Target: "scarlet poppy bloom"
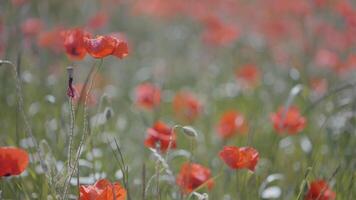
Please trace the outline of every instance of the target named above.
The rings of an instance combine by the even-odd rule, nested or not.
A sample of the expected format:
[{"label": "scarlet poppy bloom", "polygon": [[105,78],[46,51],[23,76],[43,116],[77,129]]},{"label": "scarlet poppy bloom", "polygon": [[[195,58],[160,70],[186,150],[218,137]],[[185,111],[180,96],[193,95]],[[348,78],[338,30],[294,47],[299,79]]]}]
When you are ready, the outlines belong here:
[{"label": "scarlet poppy bloom", "polygon": [[88,37],[84,38],[84,41],[85,47],[87,51],[92,57],[97,58],[103,58],[112,54],[113,54],[114,51],[116,47],[117,43],[116,39],[115,39],[111,36],[98,36],[95,38],[90,38]]},{"label": "scarlet poppy bloom", "polygon": [[202,111],[202,106],[199,100],[192,94],[188,92],[180,92],[175,95],[175,96],[173,100],[173,109],[177,116],[182,118],[190,122],[194,121]]},{"label": "scarlet poppy bloom", "polygon": [[226,111],[222,116],[217,126],[217,129],[219,136],[225,139],[229,138],[235,135],[236,134],[243,134],[247,133],[249,128],[247,123],[244,117],[239,113],[235,111]]},{"label": "scarlet poppy bloom", "polygon": [[176,182],[177,184],[181,189],[184,193],[189,193],[191,192],[203,184],[206,184],[209,190],[210,190],[214,187],[214,182],[211,178],[211,170],[199,164],[193,163],[184,163],[182,166],[180,171],[176,178]]},{"label": "scarlet poppy bloom", "polygon": [[[78,102],[84,103],[87,94],[88,86],[89,88],[88,84],[85,89],[84,87],[84,85],[80,83],[76,83],[78,84],[73,85],[74,93],[73,101],[76,103],[80,103]],[[90,92],[87,98],[87,105],[92,106],[94,106],[97,102],[95,96],[91,93]],[[84,88],[85,90],[83,91]],[[70,96],[69,93],[68,95]],[[81,96],[82,95],[84,96]]]},{"label": "scarlet poppy bloom", "polygon": [[90,185],[86,186],[82,185],[80,187],[80,195],[79,200],[114,200],[112,199],[121,200],[125,200],[126,198],[126,191],[118,182],[112,183],[105,179],[102,179],[97,181],[94,185]]},{"label": "scarlet poppy bloom", "polygon": [[0,177],[7,176],[20,175],[27,167],[29,163],[29,157],[28,153],[24,150],[19,148],[13,147],[0,147]]},{"label": "scarlet poppy bloom", "polygon": [[300,113],[298,108],[294,106],[290,106],[287,111],[284,107],[279,108],[278,112],[276,113],[272,113],[270,117],[271,120],[273,124],[274,128],[277,132],[277,133],[281,133],[286,132],[291,135],[295,134],[301,131],[305,128],[306,120]]},{"label": "scarlet poppy bloom", "polygon": [[315,180],[317,181],[313,181],[310,185],[310,187],[305,198],[305,200],[334,200],[336,197],[336,193],[330,189],[327,182],[323,180]]},{"label": "scarlet poppy bloom", "polygon": [[84,42],[84,37],[88,37],[89,34],[80,29],[73,29],[71,30],[65,31],[64,36],[64,45],[67,55],[71,58],[76,60],[80,60],[84,58],[87,52]]},{"label": "scarlet poppy bloom", "polygon": [[220,151],[219,155],[220,157],[230,168],[235,169],[241,169],[245,168],[254,171],[257,164],[259,160],[259,153],[254,148],[250,147],[242,147],[230,146],[226,146]]},{"label": "scarlet poppy bloom", "polygon": [[37,18],[29,18],[21,24],[21,30],[24,35],[28,36],[32,36],[38,34],[41,30],[43,25],[41,20]]},{"label": "scarlet poppy bloom", "polygon": [[155,107],[159,105],[161,97],[160,90],[159,88],[154,85],[150,83],[144,83],[139,85],[138,85],[135,90],[135,100],[137,105],[143,108],[149,109],[153,109]]},{"label": "scarlet poppy bloom", "polygon": [[253,64],[248,64],[244,65],[240,68],[237,69],[235,73],[237,80],[240,81],[243,86],[247,88],[252,88],[256,86],[259,82],[260,81],[261,73],[257,66]]},{"label": "scarlet poppy bloom", "polygon": [[172,131],[173,130],[164,123],[160,121],[157,121],[153,126],[153,127],[147,129],[147,136],[144,142],[145,146],[151,148],[156,148],[158,145],[162,152],[165,152],[168,148],[170,145],[170,148],[176,148],[176,134]]}]

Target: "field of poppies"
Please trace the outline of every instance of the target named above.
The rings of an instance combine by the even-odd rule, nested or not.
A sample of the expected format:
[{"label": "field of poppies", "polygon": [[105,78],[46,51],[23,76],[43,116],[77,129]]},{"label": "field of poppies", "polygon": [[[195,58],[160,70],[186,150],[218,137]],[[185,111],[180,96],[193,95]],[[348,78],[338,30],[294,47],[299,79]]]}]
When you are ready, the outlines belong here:
[{"label": "field of poppies", "polygon": [[251,200],[264,199],[309,200],[356,200],[356,2],[352,0],[141,0],[1,0],[0,8],[0,200],[25,200],[30,199],[57,200]]}]

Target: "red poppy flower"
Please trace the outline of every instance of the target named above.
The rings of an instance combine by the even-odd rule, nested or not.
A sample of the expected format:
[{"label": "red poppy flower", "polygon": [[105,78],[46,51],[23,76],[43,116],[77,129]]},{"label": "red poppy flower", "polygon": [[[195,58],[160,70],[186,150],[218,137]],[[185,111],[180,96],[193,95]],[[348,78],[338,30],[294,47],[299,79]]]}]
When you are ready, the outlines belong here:
[{"label": "red poppy flower", "polygon": [[168,148],[170,144],[170,148],[176,148],[176,135],[172,130],[172,129],[162,122],[158,121],[159,122],[156,122],[152,128],[148,128],[147,131],[147,136],[144,142],[145,146],[151,148],[156,148],[158,144],[159,145],[161,152],[165,152]]},{"label": "red poppy flower", "polygon": [[42,21],[40,19],[36,18],[29,18],[21,24],[21,30],[24,35],[28,36],[32,36],[37,34],[41,31],[42,27]]},{"label": "red poppy flower", "polygon": [[203,184],[206,184],[209,190],[213,188],[214,184],[214,182],[211,178],[211,170],[201,165],[194,163],[184,163],[182,166],[180,171],[176,178],[176,182],[178,186],[179,186],[184,193],[189,193],[191,192]]},{"label": "red poppy flower", "polygon": [[155,107],[159,105],[161,96],[160,91],[160,89],[154,85],[150,83],[144,83],[139,85],[138,85],[135,90],[135,98],[137,105],[143,108],[149,109],[153,109]]},{"label": "red poppy flower", "polygon": [[253,64],[248,64],[244,65],[240,68],[237,69],[235,74],[238,81],[240,81],[243,86],[247,88],[252,88],[256,86],[259,82],[260,81],[261,73],[257,66]]},{"label": "red poppy flower", "polygon": [[90,35],[89,34],[80,29],[73,29],[71,30],[65,31],[64,36],[64,45],[67,55],[71,58],[76,60],[80,60],[84,58],[87,52],[86,47],[85,49],[84,37],[88,37]]},{"label": "red poppy flower", "polygon": [[19,148],[11,147],[0,147],[0,177],[7,176],[20,175],[27,167],[29,163],[29,157],[28,153],[24,150]]},{"label": "red poppy flower", "polygon": [[329,187],[327,182],[323,180],[317,180],[312,182],[305,198],[305,200],[334,200],[336,196],[336,193],[332,191]]},{"label": "red poppy flower", "polygon": [[257,164],[259,160],[259,153],[254,148],[248,147],[225,146],[220,152],[219,155],[220,157],[230,168],[235,169],[241,169],[245,168],[254,171]]},{"label": "red poppy flower", "polygon": [[177,93],[173,100],[173,109],[177,116],[182,118],[190,122],[195,120],[201,112],[202,110],[202,106],[198,99],[192,94],[188,92],[181,92]]},{"label": "red poppy flower", "polygon": [[[73,86],[74,91],[74,95],[73,99],[75,103],[80,103],[78,102],[84,103],[86,95],[87,95],[87,91],[89,86],[88,86],[85,88],[84,87],[84,85],[80,83],[78,83]],[[94,106],[97,102],[95,96],[91,93],[90,93],[87,98],[87,105],[92,106]],[[85,90],[84,92],[83,89],[85,89]],[[82,95],[84,96],[81,96]]]},{"label": "red poppy flower", "polygon": [[113,54],[117,44],[117,40],[111,36],[96,36],[98,37],[94,38],[85,37],[84,40],[85,47],[87,51],[92,57],[97,58],[103,58],[112,54]]},{"label": "red poppy flower", "polygon": [[243,134],[247,133],[249,128],[247,123],[243,116],[239,113],[235,111],[226,111],[222,116],[218,124],[217,129],[219,136],[225,139],[229,138],[235,135],[236,134]]},{"label": "red poppy flower", "polygon": [[118,182],[112,183],[105,179],[102,179],[97,181],[94,185],[90,185],[86,186],[82,185],[80,187],[80,195],[79,200],[110,200],[114,199],[119,200],[125,200],[126,198],[126,191]]},{"label": "red poppy flower", "polygon": [[270,118],[273,124],[275,130],[279,133],[287,132],[288,134],[292,135],[302,131],[305,128],[306,120],[300,113],[298,108],[294,106],[290,106],[287,111],[284,107],[279,108],[278,112],[276,113],[272,113]]}]

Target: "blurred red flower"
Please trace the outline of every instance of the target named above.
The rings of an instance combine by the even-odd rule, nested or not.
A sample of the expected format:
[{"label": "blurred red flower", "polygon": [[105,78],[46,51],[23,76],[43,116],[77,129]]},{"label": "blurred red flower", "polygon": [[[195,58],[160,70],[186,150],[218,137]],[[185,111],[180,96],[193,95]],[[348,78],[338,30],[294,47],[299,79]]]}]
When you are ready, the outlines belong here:
[{"label": "blurred red flower", "polygon": [[315,180],[317,181],[313,181],[310,185],[310,187],[305,198],[305,200],[334,200],[336,197],[336,193],[332,191],[329,187],[327,182],[323,180]]},{"label": "blurred red flower", "polygon": [[228,111],[224,113],[223,114],[217,126],[217,130],[220,137],[227,139],[235,135],[236,134],[245,134],[247,133],[249,128],[248,124],[242,114],[241,114],[236,111]]},{"label": "blurred red flower", "polygon": [[319,49],[321,50],[317,51],[315,59],[316,65],[320,67],[332,68],[336,68],[339,63],[339,59],[338,55],[334,52],[326,49]]},{"label": "blurred red flower", "polygon": [[28,153],[24,150],[19,148],[13,147],[0,147],[0,177],[8,176],[19,175],[26,169],[29,163],[29,157]]},{"label": "blurred red flower", "polygon": [[78,28],[76,28],[74,29],[68,30],[64,32],[64,45],[66,52],[69,57],[70,58],[76,60],[80,60],[84,58],[87,52],[84,45],[84,37],[89,37],[89,33],[86,32]]},{"label": "blurred red flower", "polygon": [[94,185],[90,185],[86,186],[82,185],[80,187],[80,193],[79,200],[110,200],[114,199],[119,200],[125,200],[126,198],[126,191],[118,182],[112,183],[105,179],[102,179],[97,181]]},{"label": "blurred red flower", "polygon": [[21,29],[22,33],[26,36],[32,36],[36,35],[42,30],[43,24],[41,19],[37,18],[30,18],[26,20],[21,24]]},{"label": "blurred red flower", "polygon": [[201,165],[194,163],[184,163],[182,166],[180,171],[176,178],[176,182],[177,184],[181,189],[184,193],[189,193],[196,189],[203,184],[206,184],[209,190],[213,188],[214,184],[214,182],[211,178],[211,170]]},{"label": "blurred red flower", "polygon": [[168,147],[173,148],[171,149],[176,148],[176,135],[171,128],[164,123],[160,121],[157,121],[153,126],[153,127],[147,129],[147,134],[146,138],[144,142],[145,146],[151,148],[156,148],[158,145],[160,149],[163,152],[167,151]]},{"label": "blurred red flower", "polygon": [[209,44],[214,45],[218,45],[216,46],[222,45],[222,46],[230,44],[239,38],[240,34],[239,30],[236,26],[230,25],[223,23],[220,19],[215,16],[208,16],[210,17],[206,17],[204,21],[205,25],[205,29],[202,35],[204,41]]},{"label": "blurred red flower", "polygon": [[314,92],[319,95],[324,95],[328,88],[328,83],[326,79],[324,78],[312,78],[310,82],[310,86],[313,91]]},{"label": "blurred red flower", "polygon": [[40,33],[37,39],[37,44],[39,47],[46,48],[53,50],[55,52],[61,52],[64,48],[63,44],[64,38],[63,30],[61,27],[57,27],[52,30],[43,32]]},{"label": "blurred red flower", "polygon": [[173,100],[173,109],[177,116],[181,118],[190,122],[194,121],[202,111],[202,106],[199,100],[191,93],[182,91],[183,92],[178,92],[175,96]]},{"label": "blurred red flower", "polygon": [[252,64],[245,64],[240,68],[236,69],[235,73],[237,80],[241,83],[244,88],[252,88],[258,85],[259,82],[261,77],[261,73],[259,69],[256,65]]},{"label": "blurred red flower", "polygon": [[220,158],[231,168],[234,169],[241,169],[245,168],[254,171],[257,164],[259,160],[259,153],[254,148],[250,147],[243,147],[229,146],[225,146],[219,153]]},{"label": "blurred red flower", "polygon": [[306,120],[300,113],[298,108],[294,106],[290,106],[287,110],[283,107],[279,108],[278,112],[276,113],[272,113],[270,117],[271,120],[273,124],[274,128],[277,132],[277,133],[281,133],[286,132],[291,135],[295,134],[301,131],[305,128]]},{"label": "blurred red flower", "polygon": [[95,29],[99,29],[103,27],[107,24],[108,20],[108,15],[104,12],[99,12],[94,15],[94,16],[89,19],[88,24],[87,26],[92,29],[97,30]]},{"label": "blurred red flower", "polygon": [[137,105],[143,108],[150,109],[152,109],[159,105],[160,103],[161,96],[160,89],[156,86],[150,83],[145,83],[138,85],[135,90],[135,100]]}]

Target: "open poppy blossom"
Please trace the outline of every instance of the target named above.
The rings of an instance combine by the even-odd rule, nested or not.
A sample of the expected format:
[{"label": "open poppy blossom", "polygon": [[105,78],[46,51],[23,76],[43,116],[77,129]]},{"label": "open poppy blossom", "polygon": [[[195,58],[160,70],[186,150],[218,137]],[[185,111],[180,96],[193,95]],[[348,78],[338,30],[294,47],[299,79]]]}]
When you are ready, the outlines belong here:
[{"label": "open poppy blossom", "polygon": [[305,195],[305,200],[334,200],[336,197],[336,193],[330,189],[327,182],[323,180],[317,180],[312,182],[306,196]]},{"label": "open poppy blossom", "polygon": [[254,148],[250,147],[243,147],[229,146],[225,146],[219,153],[220,158],[231,168],[234,169],[241,169],[245,168],[254,171],[257,164],[259,160],[259,153]]},{"label": "open poppy blossom", "polygon": [[113,37],[107,36],[98,36],[94,38],[84,38],[84,41],[85,47],[87,51],[92,57],[97,58],[103,58],[112,54],[113,53],[116,46],[116,41]]},{"label": "open poppy blossom", "polygon": [[181,118],[190,122],[194,121],[202,111],[202,106],[199,100],[192,94],[188,92],[180,92],[175,95],[175,96],[173,100],[173,109],[177,116]]},{"label": "open poppy blossom", "polygon": [[128,54],[128,47],[127,43],[123,41],[114,35],[108,35],[104,36],[98,36],[94,38],[86,37],[84,39],[85,48],[90,55],[95,58],[103,58],[107,56],[111,55],[115,56],[119,58],[123,58],[127,56]]},{"label": "open poppy blossom", "polygon": [[217,126],[218,135],[222,138],[226,139],[231,137],[235,135],[236,134],[243,134],[247,133],[249,128],[248,124],[242,114],[239,113],[235,111],[226,111],[222,116]]},{"label": "open poppy blossom", "polygon": [[94,185],[86,185],[88,186],[81,185],[80,188],[80,193],[79,200],[114,200],[112,199],[121,200],[125,200],[126,198],[126,191],[118,182],[112,183],[105,179],[102,179],[97,181]]},{"label": "open poppy blossom", "polygon": [[76,60],[80,60],[84,58],[87,52],[86,48],[85,50],[84,37],[89,37],[89,33],[82,31],[84,30],[78,29],[71,29],[73,30],[68,30],[64,32],[64,45],[67,55],[71,58]]},{"label": "open poppy blossom", "polygon": [[176,134],[172,131],[173,130],[164,123],[160,121],[159,121],[154,124],[152,128],[148,128],[147,130],[147,134],[146,138],[144,142],[145,146],[151,148],[155,148],[158,146],[162,152],[163,152],[167,151],[168,147],[172,148],[176,148]]},{"label": "open poppy blossom", "polygon": [[274,128],[277,133],[282,133],[286,132],[291,135],[296,134],[304,129],[306,124],[306,119],[302,116],[301,115],[298,108],[294,106],[290,106],[286,111],[284,107],[279,108],[278,112],[276,113],[272,113],[270,117],[271,120],[273,124]]},{"label": "open poppy blossom", "polygon": [[237,80],[246,88],[252,88],[259,84],[261,73],[257,66],[253,64],[247,64],[245,65],[244,65],[240,68],[237,69],[235,73]]},{"label": "open poppy blossom", "polygon": [[203,184],[207,184],[206,185],[209,190],[213,188],[214,184],[214,182],[211,178],[211,170],[199,164],[193,163],[184,163],[182,166],[180,171],[176,178],[176,182],[177,184],[181,189],[184,193],[189,193],[191,192]]},{"label": "open poppy blossom", "polygon": [[20,175],[27,167],[29,163],[29,157],[28,153],[24,150],[19,148],[13,147],[0,147],[0,177],[9,176]]},{"label": "open poppy blossom", "polygon": [[159,105],[161,97],[160,90],[158,87],[150,83],[145,83],[138,85],[135,90],[135,100],[137,105],[143,108],[149,109],[153,109],[155,107]]}]

